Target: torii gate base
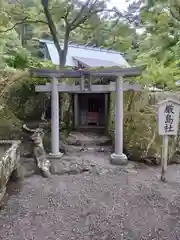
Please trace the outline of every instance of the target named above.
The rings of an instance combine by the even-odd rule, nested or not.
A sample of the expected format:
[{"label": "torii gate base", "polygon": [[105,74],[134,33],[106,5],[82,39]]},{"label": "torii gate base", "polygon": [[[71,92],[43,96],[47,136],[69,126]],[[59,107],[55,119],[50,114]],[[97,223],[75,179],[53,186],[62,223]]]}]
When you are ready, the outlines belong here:
[{"label": "torii gate base", "polygon": [[114,165],[127,165],[128,163],[128,159],[126,155],[124,154],[118,155],[114,153],[112,154],[111,155],[111,163]]},{"label": "torii gate base", "polygon": [[48,154],[47,158],[50,159],[58,159],[63,158],[61,157],[65,154],[60,152],[56,154],[50,153]]}]

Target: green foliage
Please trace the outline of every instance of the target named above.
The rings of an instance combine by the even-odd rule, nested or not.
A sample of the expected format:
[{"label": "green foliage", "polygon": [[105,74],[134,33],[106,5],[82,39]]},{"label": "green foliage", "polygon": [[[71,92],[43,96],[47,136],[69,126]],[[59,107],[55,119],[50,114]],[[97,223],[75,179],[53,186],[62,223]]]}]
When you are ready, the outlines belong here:
[{"label": "green foliage", "polygon": [[[114,14],[107,13],[106,1],[91,1],[95,3],[90,14],[90,5],[86,5],[82,10],[83,3],[81,1],[53,0],[48,2],[49,12],[55,25],[56,35],[58,39],[70,40],[80,43],[90,43],[114,49],[120,51],[125,52],[128,60],[134,65],[142,65],[146,64],[147,68],[140,79],[143,84],[151,84],[166,87],[171,89],[174,85],[175,81],[179,79],[179,59],[180,45],[179,41],[180,25],[178,18],[180,16],[179,5],[179,0],[170,1],[160,0],[155,1],[149,0],[145,6],[140,7],[141,1],[131,4],[125,13],[118,13],[116,10]],[[7,1],[1,0],[1,13],[0,30],[6,30],[12,28],[12,31],[0,32],[0,68],[3,69],[9,67],[17,69],[26,69],[30,67],[49,67],[54,68],[54,66],[48,62],[40,61],[37,56],[37,47],[33,41],[33,37],[53,39],[53,36],[48,24],[48,20],[43,7],[43,1],[23,0],[10,4]],[[144,29],[143,35],[136,33],[135,28],[139,20],[138,28]],[[68,39],[64,39],[68,28],[69,30]],[[23,24],[16,24],[20,22]]]},{"label": "green foliage", "polygon": [[142,64],[146,64],[147,68],[140,79],[144,83],[154,85],[160,87],[166,87],[167,89],[171,89],[176,88],[175,82],[180,79],[179,64],[179,45],[180,23],[172,16],[171,12],[172,12],[168,1],[159,0],[157,1],[147,1],[147,5],[141,8],[140,17],[141,15],[142,26],[144,30],[143,34],[140,36],[138,46],[138,54],[136,55],[135,64],[139,65]]},{"label": "green foliage", "polygon": [[27,79],[23,79],[19,82],[15,82],[10,88],[6,95],[6,103],[9,107],[10,109],[19,119],[24,120],[39,120],[43,110],[44,106],[44,102],[46,101],[47,97],[44,93],[36,93],[35,90],[35,86],[39,84],[43,84],[47,81],[45,79],[31,78]]},{"label": "green foliage", "polygon": [[0,138],[1,140],[10,139],[19,139],[19,134],[21,130],[22,123],[13,113],[6,104],[4,107],[0,109]]}]

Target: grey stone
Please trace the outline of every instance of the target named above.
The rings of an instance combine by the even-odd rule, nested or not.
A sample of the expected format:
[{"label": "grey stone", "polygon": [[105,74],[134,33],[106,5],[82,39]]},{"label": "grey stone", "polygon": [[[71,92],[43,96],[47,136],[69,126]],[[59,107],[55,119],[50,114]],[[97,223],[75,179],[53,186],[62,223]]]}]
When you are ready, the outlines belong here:
[{"label": "grey stone", "polygon": [[108,146],[111,142],[111,139],[108,137],[101,134],[93,133],[85,132],[87,133],[79,132],[71,132],[66,140],[67,144],[77,146],[96,146],[100,146],[108,144]]},{"label": "grey stone", "polygon": [[6,188],[7,183],[11,176],[13,174],[15,178],[19,178],[21,169],[20,168],[20,152],[19,150],[21,141],[0,141],[1,146],[3,144],[11,143],[11,144],[8,150],[5,152],[3,157],[1,158],[0,159],[0,201],[1,201],[4,195]]},{"label": "grey stone", "polygon": [[111,155],[111,163],[114,165],[127,165],[128,164],[128,160],[126,156],[127,155],[121,154],[122,155],[118,155],[114,153],[112,154]]},{"label": "grey stone", "polygon": [[80,158],[75,157],[74,160],[72,156],[71,155],[68,159],[68,156],[66,156],[59,161],[55,159],[51,161],[51,165],[50,170],[52,174],[56,174],[60,175],[65,174],[77,174],[85,172],[88,172],[96,175],[100,175],[105,174],[111,170],[109,170],[96,164],[92,161],[92,162],[88,160],[83,160],[85,159],[78,157]]},{"label": "grey stone", "polygon": [[30,129],[25,125],[23,125],[23,129],[27,131],[29,133],[31,133],[31,135],[30,137],[32,141],[33,147],[33,151],[35,159],[36,159],[37,165],[40,170],[40,171],[44,177],[48,177],[50,176],[50,172],[49,170],[50,166],[50,162],[49,159],[47,159],[43,144],[43,138],[44,134],[43,129],[39,128],[35,129]]}]

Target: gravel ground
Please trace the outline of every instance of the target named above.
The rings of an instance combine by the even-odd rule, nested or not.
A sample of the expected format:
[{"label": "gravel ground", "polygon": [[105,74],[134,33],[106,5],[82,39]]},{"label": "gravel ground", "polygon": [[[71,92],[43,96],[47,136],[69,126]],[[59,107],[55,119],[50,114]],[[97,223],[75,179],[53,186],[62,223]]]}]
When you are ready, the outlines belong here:
[{"label": "gravel ground", "polygon": [[[5,240],[88,240],[120,240],[122,239],[133,240],[148,239],[146,240],[161,239],[175,240],[180,239],[180,173],[179,175],[180,166],[175,165],[168,168],[168,183],[163,183],[158,180],[159,178],[160,169],[145,167],[135,167],[131,163],[125,170],[116,167],[112,168],[114,172],[107,172],[101,175],[85,173],[74,175],[53,176],[49,179],[45,179],[40,176],[34,176],[19,183],[10,183],[0,214],[0,239]],[[102,155],[99,158],[102,165],[106,157]],[[98,156],[92,156],[95,160]]]}]

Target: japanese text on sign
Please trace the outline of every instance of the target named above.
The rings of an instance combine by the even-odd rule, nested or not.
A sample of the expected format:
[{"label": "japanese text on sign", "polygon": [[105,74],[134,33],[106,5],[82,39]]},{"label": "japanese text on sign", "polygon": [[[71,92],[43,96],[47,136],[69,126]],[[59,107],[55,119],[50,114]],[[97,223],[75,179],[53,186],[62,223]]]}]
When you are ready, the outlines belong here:
[{"label": "japanese text on sign", "polygon": [[158,114],[159,122],[159,134],[162,135],[176,135],[177,133],[178,126],[179,120],[179,104],[175,103],[177,102],[170,101],[164,100],[166,101],[162,101],[159,105],[159,110]]},{"label": "japanese text on sign", "polygon": [[165,132],[172,132],[173,130],[174,114],[175,114],[174,112],[174,108],[173,104],[169,103],[171,104],[166,104],[164,112],[165,113],[165,117],[164,128]]}]

